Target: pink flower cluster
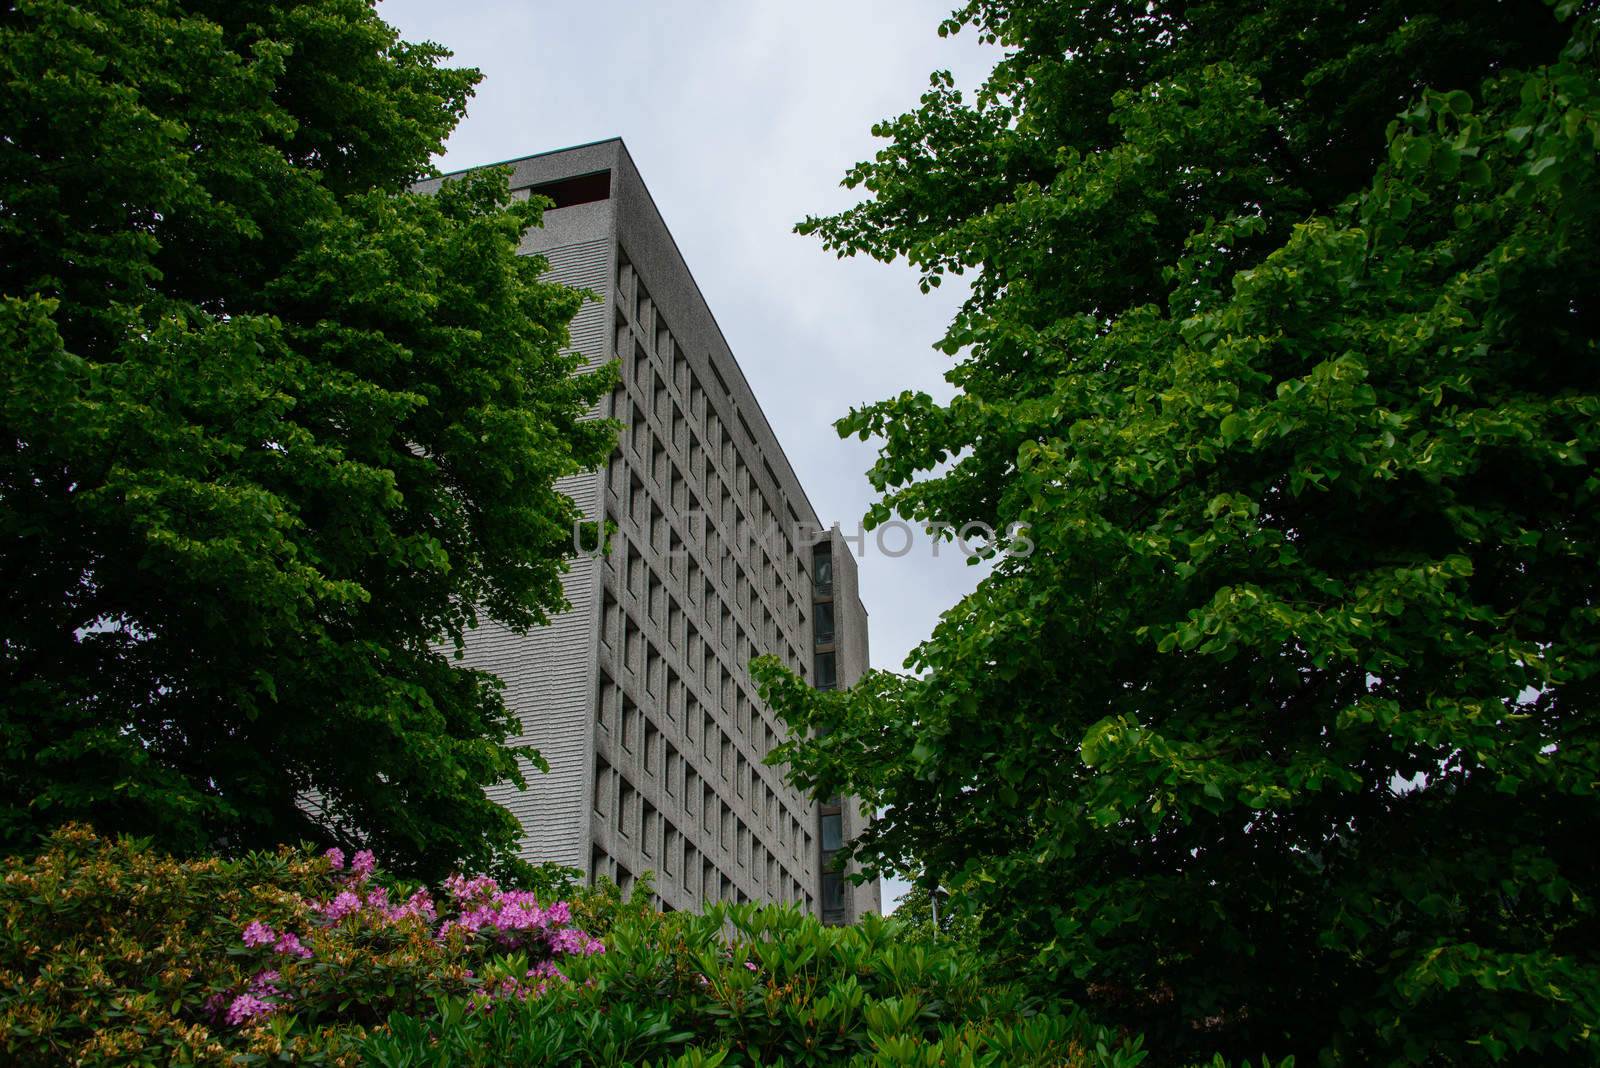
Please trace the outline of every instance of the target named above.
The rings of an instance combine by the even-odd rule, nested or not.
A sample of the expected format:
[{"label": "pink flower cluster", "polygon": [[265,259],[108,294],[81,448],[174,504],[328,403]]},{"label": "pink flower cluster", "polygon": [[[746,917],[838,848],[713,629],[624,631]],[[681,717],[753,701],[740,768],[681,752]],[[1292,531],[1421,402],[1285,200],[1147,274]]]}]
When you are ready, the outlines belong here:
[{"label": "pink flower cluster", "polygon": [[571,925],[572,919],[567,902],[558,901],[546,908],[541,907],[534,894],[523,891],[501,891],[494,879],[484,876],[468,879],[454,875],[445,881],[445,889],[460,910],[458,917],[441,925],[438,937],[445,938],[452,930],[461,930],[469,934],[489,933],[504,946],[527,942],[530,934],[536,935],[554,952],[566,955],[593,955],[604,951],[603,943]]},{"label": "pink flower cluster", "polygon": [[[383,926],[409,921],[423,924],[440,944],[449,943],[451,934],[457,931],[467,947],[530,951],[530,955],[585,956],[604,952],[604,943],[572,925],[571,907],[561,900],[542,907],[531,892],[502,890],[493,878],[452,876],[444,882],[449,917],[439,924],[440,910],[426,890],[418,890],[401,902],[390,902],[388,889],[368,883],[376,864],[371,850],[360,850],[351,859],[342,889],[326,902],[307,901],[305,906],[329,928],[355,916]],[[275,1012],[289,997],[278,987],[282,976],[274,967],[263,967],[241,993],[217,995],[207,1004],[215,1016],[233,1027]],[[492,999],[536,997],[552,983],[569,981],[553,959],[543,959],[521,977],[482,982],[466,971],[467,979],[480,984],[474,1000],[485,1005]],[[310,959],[314,952],[292,931],[278,932],[260,920],[254,920],[241,931],[241,941],[251,949],[268,949],[282,958]],[[337,847],[323,854],[333,872],[346,872],[345,854]]]},{"label": "pink flower cluster", "polygon": [[281,975],[277,970],[267,969],[259,972],[253,977],[245,991],[231,997],[225,994],[217,994],[208,999],[205,1007],[212,1016],[229,1026],[240,1026],[256,1018],[271,1015],[279,1007],[275,1002],[267,999],[278,995],[277,983]]},{"label": "pink flower cluster", "polygon": [[458,917],[443,924],[438,932],[441,938],[458,929],[471,934],[487,933],[504,946],[542,941],[556,953],[590,955],[603,952],[604,944],[572,926],[569,906],[564,902],[557,902],[543,909],[531,893],[519,891],[497,891],[475,903],[468,901]]},{"label": "pink flower cluster", "polygon": [[246,946],[255,948],[272,943],[277,938],[272,928],[259,921],[252,921],[245,929],[242,934],[241,939]]},{"label": "pink flower cluster", "polygon": [[309,902],[310,908],[330,924],[366,910],[390,924],[411,917],[415,917],[430,925],[437,919],[437,913],[430,895],[424,890],[418,890],[402,903],[394,904],[389,903],[387,888],[373,887],[363,896],[350,889],[342,891],[331,900],[323,903]]},{"label": "pink flower cluster", "polygon": [[323,903],[310,902],[311,909],[329,923],[335,923],[347,916],[359,912],[363,904],[361,898],[351,890],[343,890],[330,901]]},{"label": "pink flower cluster", "polygon": [[[350,863],[350,873],[358,879],[365,880],[376,868],[375,854],[370,850],[360,850],[355,853]],[[323,855],[333,871],[342,871],[345,866],[345,855],[342,849],[335,847],[327,850]]]},{"label": "pink flower cluster", "polygon": [[273,946],[276,952],[297,957],[303,959],[310,959],[313,955],[311,949],[305,946],[294,932],[284,932]]},{"label": "pink flower cluster", "polygon": [[310,949],[305,946],[294,932],[286,931],[279,935],[269,926],[259,921],[252,921],[243,931],[241,939],[246,946],[253,948],[271,945],[274,952],[294,956],[304,959],[312,956]]},{"label": "pink flower cluster", "polygon": [[497,881],[488,876],[479,876],[469,879],[460,875],[451,875],[444,881],[444,888],[453,901],[461,903],[475,901],[492,897],[500,893]]},{"label": "pink flower cluster", "polygon": [[231,1026],[239,1026],[257,1017],[271,1014],[275,1009],[275,1005],[254,995],[246,993],[233,998],[224,1015],[225,1022]]}]

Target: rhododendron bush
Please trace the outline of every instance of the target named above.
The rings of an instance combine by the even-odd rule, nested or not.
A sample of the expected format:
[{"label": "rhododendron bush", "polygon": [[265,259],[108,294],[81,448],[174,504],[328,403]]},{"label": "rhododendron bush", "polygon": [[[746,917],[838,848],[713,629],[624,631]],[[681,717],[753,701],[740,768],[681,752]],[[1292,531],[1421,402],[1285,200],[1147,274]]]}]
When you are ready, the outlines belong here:
[{"label": "rhododendron bush", "polygon": [[520,1068],[635,1065],[656,1068],[823,1065],[1000,1068],[1135,1068],[1144,1058],[1139,1039],[1098,1028],[1069,1006],[1040,1004],[1015,985],[996,981],[968,945],[929,941],[913,927],[871,915],[853,927],[826,927],[792,909],[711,904],[702,915],[653,911],[647,878],[626,903],[616,887],[526,890],[481,877],[453,877],[432,888],[391,880],[368,852],[282,850],[232,859],[174,860],[127,839],[106,839],[81,826],[58,830],[38,857],[5,860],[0,904],[0,1065],[254,1064],[273,1062],[402,1068]]},{"label": "rhododendron bush", "polygon": [[[7,1062],[55,1063],[182,1059],[224,1062],[236,1054],[357,1059],[350,1044],[393,1012],[430,1007],[438,996],[455,996],[471,1006],[538,996],[552,984],[567,983],[563,962],[604,951],[600,940],[574,922],[572,903],[502,886],[486,877],[448,879],[438,891],[391,882],[378,871],[372,853],[296,851],[182,862],[147,851],[137,841],[101,839],[83,827],[68,827],[55,834],[36,860],[7,860],[0,904],[5,939],[0,945],[0,1016]],[[590,900],[578,909],[595,915],[594,894]]]}]

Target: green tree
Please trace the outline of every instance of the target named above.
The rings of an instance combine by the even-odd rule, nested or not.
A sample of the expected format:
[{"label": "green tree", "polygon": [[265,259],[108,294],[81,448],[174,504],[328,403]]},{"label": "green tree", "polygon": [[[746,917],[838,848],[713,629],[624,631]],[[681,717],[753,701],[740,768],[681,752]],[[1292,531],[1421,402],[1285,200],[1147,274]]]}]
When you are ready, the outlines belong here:
[{"label": "green tree", "polygon": [[486,616],[519,628],[539,624],[558,606],[575,509],[553,480],[601,462],[615,439],[609,424],[583,421],[610,374],[576,376],[566,328],[583,295],[539,280],[543,263],[514,254],[540,207],[511,201],[503,173],[450,183],[437,197],[409,192],[462,114],[478,73],[444,66],[443,48],[403,42],[366,1],[15,0],[0,17],[0,367],[5,382],[0,446],[0,636],[0,843],[14,849],[69,818],[150,835],[177,852],[356,834],[404,869],[430,873],[503,855],[517,835],[515,820],[482,793],[540,758],[506,742],[517,729],[492,680],[440,652]]},{"label": "green tree", "polygon": [[870,674],[849,694],[815,694],[768,662],[758,667],[765,691],[794,727],[817,731],[778,752],[805,787],[856,795],[885,813],[855,846],[858,861],[922,871],[979,908],[997,958],[1024,953],[1050,988],[1147,1033],[1158,1052],[1293,1053],[1331,1063],[1457,1063],[1600,1056],[1600,857],[1592,847],[1600,772],[1600,486],[1599,218],[1600,80],[1595,76],[1595,5],[1390,3],[1126,4],[972,0],[944,28],[971,27],[1006,50],[986,84],[970,99],[939,74],[916,111],[875,128],[889,144],[846,178],[872,195],[845,213],[801,224],[840,253],[909,259],[928,286],[969,271],[973,289],[944,342],[957,395],[946,405],[912,392],[849,413],[839,431],[884,439],[870,477],[883,496],[867,518],[1026,526],[1035,551],[1006,557],[908,659],[916,675]]}]

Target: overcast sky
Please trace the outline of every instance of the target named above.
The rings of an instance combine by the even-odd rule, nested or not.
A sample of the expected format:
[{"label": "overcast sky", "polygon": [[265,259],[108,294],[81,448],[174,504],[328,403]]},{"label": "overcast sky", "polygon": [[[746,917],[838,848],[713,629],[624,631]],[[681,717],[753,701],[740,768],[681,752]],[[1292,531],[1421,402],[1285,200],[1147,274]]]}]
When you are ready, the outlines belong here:
[{"label": "overcast sky", "polygon": [[[379,13],[411,40],[433,40],[455,51],[457,64],[478,67],[486,77],[439,165],[454,170],[621,135],[821,518],[852,532],[874,495],[863,474],[874,458],[875,444],[840,440],[830,424],[852,406],[913,388],[948,397],[942,376],[950,360],[933,350],[962,294],[956,286],[921,295],[911,267],[838,259],[791,229],[806,214],[837,211],[858,199],[838,184],[849,166],[875,152],[871,123],[914,108],[932,70],[949,68],[962,86],[976,85],[996,57],[967,33],[943,40],[935,32],[953,0],[815,0],[807,4],[749,2],[596,2],[384,0]],[[936,560],[925,540],[903,558],[877,554],[870,542],[859,564],[874,667],[897,669],[945,610],[973,587],[977,572],[947,546]],[[897,890],[885,886],[886,906]]]}]

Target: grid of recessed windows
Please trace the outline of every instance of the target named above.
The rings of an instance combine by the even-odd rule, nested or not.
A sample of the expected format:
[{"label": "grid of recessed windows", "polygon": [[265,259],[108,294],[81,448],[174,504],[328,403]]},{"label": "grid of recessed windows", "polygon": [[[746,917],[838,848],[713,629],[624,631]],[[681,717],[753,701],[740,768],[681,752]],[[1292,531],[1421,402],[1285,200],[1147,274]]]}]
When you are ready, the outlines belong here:
[{"label": "grid of recessed windows", "polygon": [[[804,593],[796,514],[715,362],[705,382],[619,249],[617,284],[617,352],[626,354],[623,386],[612,398],[610,411],[628,425],[606,478],[606,511],[620,527],[599,614],[604,662],[596,705],[597,743],[616,752],[614,761],[596,770],[596,816],[672,884],[695,896],[799,898],[808,867],[810,836],[800,832],[807,802],[784,783],[780,773],[761,764],[779,736],[742,671],[753,656],[773,651],[792,667],[806,667],[798,651],[812,640],[801,605]],[[628,870],[619,860],[602,853],[596,875]],[[680,728],[666,733],[660,724],[669,720]],[[666,735],[688,742],[681,751]]]}]

